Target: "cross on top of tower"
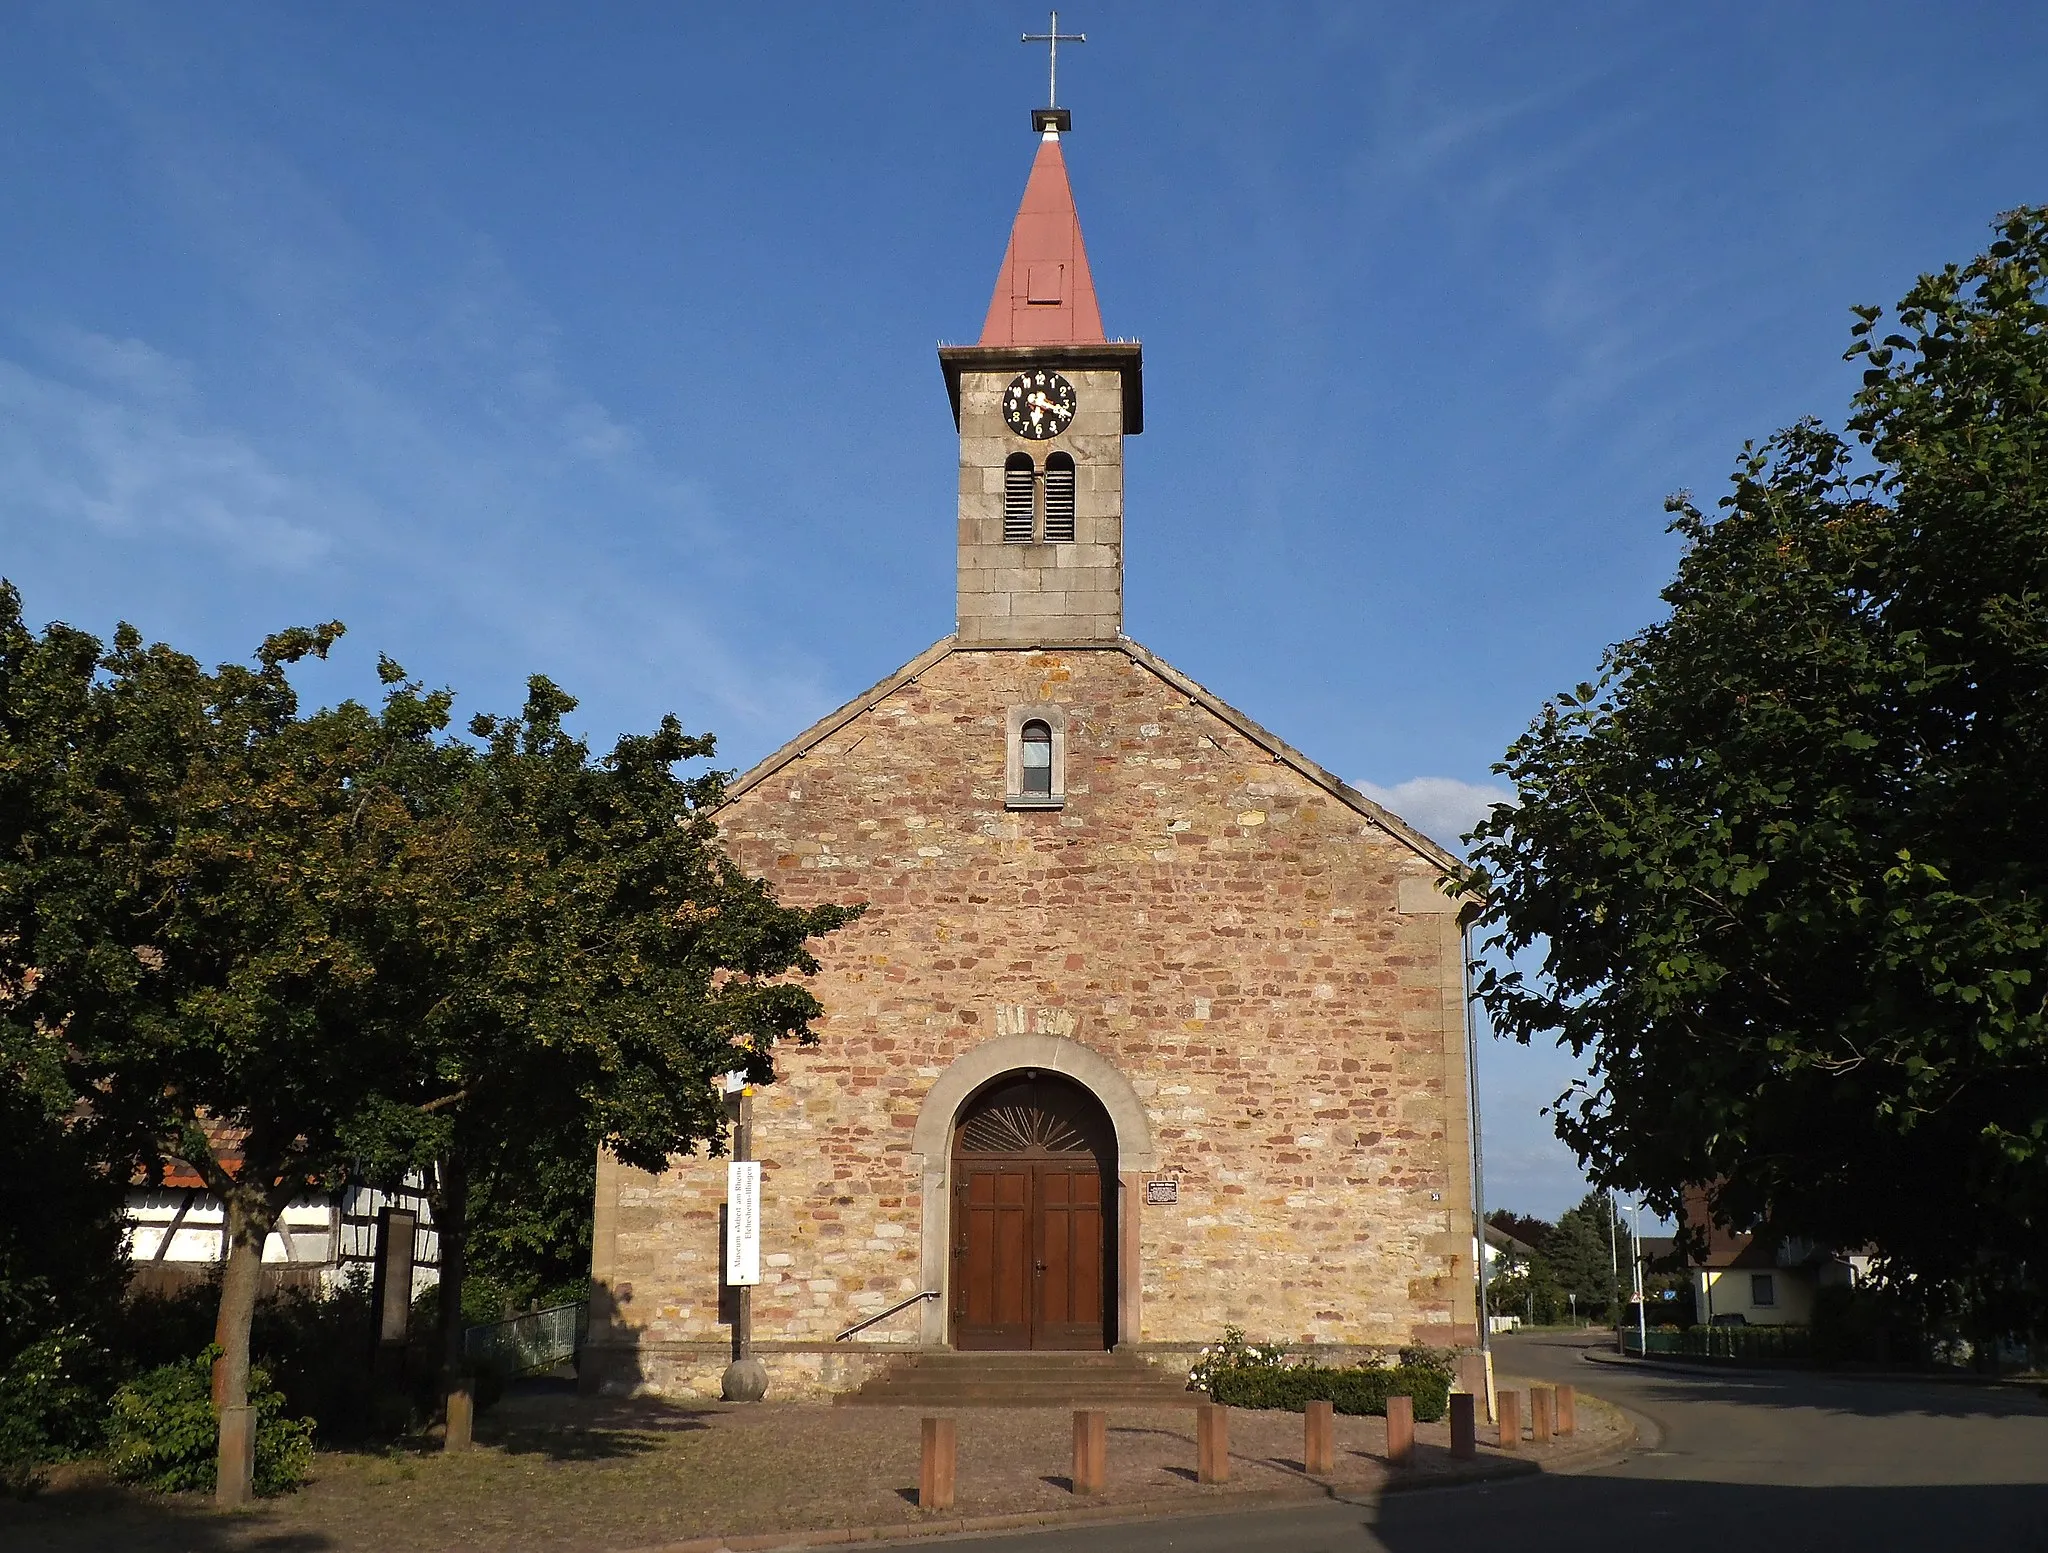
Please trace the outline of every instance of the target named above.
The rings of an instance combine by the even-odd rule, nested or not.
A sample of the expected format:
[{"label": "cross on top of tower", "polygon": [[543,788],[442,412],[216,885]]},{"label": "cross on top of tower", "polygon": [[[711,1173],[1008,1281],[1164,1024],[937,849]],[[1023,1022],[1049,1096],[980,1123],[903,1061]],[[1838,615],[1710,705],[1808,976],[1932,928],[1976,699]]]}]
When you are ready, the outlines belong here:
[{"label": "cross on top of tower", "polygon": [[1057,10],[1050,12],[1050,26],[1047,34],[1023,34],[1019,40],[1025,44],[1046,43],[1049,49],[1049,77],[1047,111],[1057,109],[1056,75],[1057,67],[1057,49],[1060,42],[1083,43],[1087,41],[1085,34],[1062,34],[1059,30]]}]

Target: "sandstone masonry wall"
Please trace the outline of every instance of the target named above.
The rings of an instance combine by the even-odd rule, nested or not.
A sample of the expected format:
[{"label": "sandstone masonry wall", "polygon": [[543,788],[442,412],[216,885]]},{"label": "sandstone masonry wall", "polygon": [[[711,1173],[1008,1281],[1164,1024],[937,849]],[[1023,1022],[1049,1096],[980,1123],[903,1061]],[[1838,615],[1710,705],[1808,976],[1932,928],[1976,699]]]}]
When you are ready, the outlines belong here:
[{"label": "sandstone masonry wall", "polygon": [[[914,1307],[842,1345],[832,1335],[920,1289],[927,1201],[911,1139],[924,1098],[951,1062],[1000,1034],[1026,1030],[1070,1036],[1120,1068],[1144,1104],[1156,1157],[1143,1176],[1178,1179],[1178,1204],[1147,1206],[1127,1173],[1123,1242],[1138,1262],[1119,1340],[1162,1355],[1199,1346],[1233,1322],[1256,1338],[1326,1348],[1472,1340],[1469,1144],[1458,928],[1433,886],[1436,865],[1119,649],[961,649],[950,653],[738,798],[723,816],[728,848],[790,902],[868,901],[867,915],[822,945],[820,1043],[778,1053],[779,1080],[754,1099],[756,1153],[764,1163],[764,1281],[752,1298],[757,1349],[791,1390],[857,1385],[877,1352],[943,1332],[943,1308]],[[594,1268],[624,1383],[714,1392],[727,1338],[718,1295],[723,1161],[689,1160],[658,1176],[604,1165]],[[1005,718],[1020,703],[1062,706],[1068,751],[1064,810],[1005,810]]]}]

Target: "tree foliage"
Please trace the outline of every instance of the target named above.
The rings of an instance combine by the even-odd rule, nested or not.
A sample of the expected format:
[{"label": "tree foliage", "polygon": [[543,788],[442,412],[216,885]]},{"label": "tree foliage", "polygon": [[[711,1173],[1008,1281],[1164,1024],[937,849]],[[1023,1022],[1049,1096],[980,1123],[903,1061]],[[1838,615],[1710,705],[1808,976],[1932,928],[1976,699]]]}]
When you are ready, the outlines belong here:
[{"label": "tree foliage", "polygon": [[[209,1372],[218,1354],[210,1347],[197,1356],[152,1369],[120,1387],[114,1395],[108,1418],[108,1463],[115,1476],[165,1493],[209,1489],[215,1486],[218,1466],[214,1445],[219,1422],[209,1392]],[[249,1404],[255,1409],[254,1490],[266,1496],[289,1492],[304,1482],[312,1463],[315,1421],[287,1416],[285,1395],[273,1387],[264,1369],[249,1372]]]},{"label": "tree foliage", "polygon": [[1497,1269],[1488,1277],[1487,1298],[1490,1315],[1520,1317],[1532,1324],[1544,1325],[1555,1324],[1571,1313],[1572,1307],[1547,1260],[1537,1253],[1510,1269]]},{"label": "tree foliage", "polygon": [[247,1394],[251,1322],[263,1245],[285,1202],[346,1169],[351,1126],[387,1085],[417,1069],[397,982],[412,936],[415,833],[459,767],[460,754],[438,739],[448,700],[395,682],[379,712],[352,702],[302,717],[286,670],[306,656],[323,656],[342,632],[338,624],[282,632],[263,643],[254,665],[204,670],[192,659],[121,626],[110,647],[66,625],[30,632],[12,586],[0,587],[0,958],[0,1035],[13,1065],[74,1102],[72,1133],[124,1185],[132,1169],[156,1177],[168,1159],[186,1162],[225,1206],[230,1242],[221,1298],[214,1404],[239,1405]]},{"label": "tree foliage", "polygon": [[602,761],[561,724],[575,703],[544,678],[533,679],[521,717],[474,720],[475,747],[435,834],[421,931],[418,1089],[381,1103],[357,1135],[358,1153],[395,1168],[429,1168],[442,1250],[442,1331],[450,1364],[459,1362],[461,1288],[473,1215],[496,1264],[559,1265],[571,1234],[584,1240],[599,1148],[641,1168],[660,1170],[671,1155],[721,1141],[726,1111],[714,1078],[734,1070],[769,1083],[778,1041],[808,1038],[820,1005],[796,979],[817,969],[806,942],[850,920],[853,908],[786,908],[720,850],[710,813],[724,798],[722,774],[677,775],[676,766],[711,755],[712,739],[687,735],[671,716],[652,735],[623,737]]},{"label": "tree foliage", "polygon": [[14,1356],[68,1324],[90,1327],[103,1323],[119,1300],[128,1274],[121,1211],[127,1183],[90,1148],[90,1130],[76,1118],[74,1102],[45,1043],[14,1040],[0,1023],[0,1172],[7,1208],[0,1212],[0,1372]]},{"label": "tree foliage", "polygon": [[724,857],[708,812],[724,791],[718,775],[681,776],[675,767],[713,753],[672,718],[596,760],[560,723],[573,701],[537,677],[520,718],[475,720],[469,741],[448,734],[449,693],[427,691],[385,660],[383,701],[302,712],[287,670],[340,638],[340,624],[279,632],[248,666],[201,666],[123,625],[108,646],[66,625],[28,630],[14,589],[0,583],[0,1058],[51,1122],[115,1184],[184,1161],[225,1205],[231,1244],[222,1280],[212,1404],[240,1405],[249,1388],[249,1335],[264,1240],[289,1199],[358,1171],[433,1166],[450,1296],[458,1305],[466,1206],[516,1198],[508,1183],[546,1175],[559,1212],[561,1160],[585,1170],[600,1146],[645,1167],[719,1136],[724,1114],[711,1080],[729,1069],[769,1082],[775,1041],[805,1037],[819,1006],[791,977],[816,969],[805,942],[848,919],[848,909],[786,909]]},{"label": "tree foliage", "polygon": [[1517,1239],[1533,1249],[1540,1249],[1556,1227],[1550,1222],[1534,1216],[1515,1213],[1505,1209],[1495,1209],[1487,1215],[1487,1222],[1495,1228]]},{"label": "tree foliage", "polygon": [[1616,1221],[1611,1200],[1605,1192],[1594,1191],[1564,1213],[1542,1248],[1561,1292],[1575,1297],[1580,1314],[1611,1312],[1617,1301],[1628,1297],[1629,1277],[1627,1226]]},{"label": "tree foliage", "polygon": [[1473,875],[1496,952],[1540,954],[1540,969],[1488,968],[1477,987],[1498,1029],[1523,1041],[1550,1033],[1594,1064],[1594,1081],[1560,1101],[1558,1129],[1596,1176],[1675,1213],[1686,1182],[1713,1182],[1716,1217],[1848,1247],[1876,1244],[1893,1276],[1918,1286],[2034,1301],[2048,1254],[2048,1019],[2044,1014],[2048,811],[2038,800],[2048,746],[2048,210],[2004,217],[1986,254],[1918,280],[1886,331],[1879,308],[1858,308],[1849,357],[1865,365],[1844,436],[1807,421],[1745,450],[1729,493],[1711,515],[1681,496],[1669,503],[1684,549],[1662,621],[1608,651],[1599,680],[1553,699],[1500,765],[1518,795],[1474,832]]}]

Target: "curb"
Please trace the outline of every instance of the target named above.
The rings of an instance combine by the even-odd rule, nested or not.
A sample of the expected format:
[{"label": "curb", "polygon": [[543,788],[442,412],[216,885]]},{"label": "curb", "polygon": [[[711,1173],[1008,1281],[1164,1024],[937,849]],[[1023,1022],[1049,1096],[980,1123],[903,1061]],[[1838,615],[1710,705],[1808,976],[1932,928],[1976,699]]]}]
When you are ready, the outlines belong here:
[{"label": "curb", "polygon": [[[762,1553],[857,1544],[895,1544],[982,1533],[1135,1522],[1244,1513],[1286,1505],[1367,1502],[1366,1498],[1306,1477],[1300,1489],[1247,1490],[1206,1499],[1185,1496],[979,1517],[959,1517],[881,1526],[782,1531],[734,1536],[715,1535],[636,1548],[621,1553]],[[1372,1492],[1374,1497],[1523,1479],[1550,1473],[1575,1474],[1622,1459],[1639,1441],[1635,1418],[1616,1408],[1628,1430],[1625,1438],[1555,1455],[1545,1462],[1499,1457],[1449,1469],[1425,1479],[1393,1478]]]}]

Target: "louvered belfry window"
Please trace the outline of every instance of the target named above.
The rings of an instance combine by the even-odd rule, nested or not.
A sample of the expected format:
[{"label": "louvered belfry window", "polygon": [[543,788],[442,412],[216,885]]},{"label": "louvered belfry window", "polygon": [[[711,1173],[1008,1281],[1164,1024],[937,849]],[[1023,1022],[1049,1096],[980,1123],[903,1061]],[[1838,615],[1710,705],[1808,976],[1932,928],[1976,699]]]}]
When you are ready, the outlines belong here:
[{"label": "louvered belfry window", "polygon": [[1055,452],[1047,457],[1045,469],[1045,541],[1050,542],[1070,542],[1075,539],[1076,479],[1074,460],[1065,452]]},{"label": "louvered belfry window", "polygon": [[1012,453],[1005,462],[1003,538],[1006,543],[1031,543],[1034,537],[1034,498],[1035,466],[1029,454]]},{"label": "louvered belfry window", "polygon": [[1020,737],[1022,792],[1024,796],[1051,796],[1052,736],[1047,722],[1034,720],[1024,724]]}]

